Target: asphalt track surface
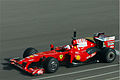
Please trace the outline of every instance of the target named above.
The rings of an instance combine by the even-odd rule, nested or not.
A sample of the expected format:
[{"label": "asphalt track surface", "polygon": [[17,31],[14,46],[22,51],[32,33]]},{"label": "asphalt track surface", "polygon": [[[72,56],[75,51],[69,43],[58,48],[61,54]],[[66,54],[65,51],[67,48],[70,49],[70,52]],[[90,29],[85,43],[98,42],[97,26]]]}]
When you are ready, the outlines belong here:
[{"label": "asphalt track surface", "polygon": [[[73,29],[77,29],[77,37],[80,38],[84,37],[93,36],[93,33],[100,32],[104,32],[108,35],[115,35],[117,40],[118,38],[119,40],[118,33],[119,35],[118,8],[118,0],[0,0],[0,54],[0,80],[119,80],[119,64],[118,55],[116,59],[113,63],[97,63],[79,66],[80,67],[66,68],[65,66],[61,66],[57,72],[56,73],[40,75],[41,76],[31,76],[16,68],[10,65],[9,66],[8,59],[10,58],[19,56],[21,58],[24,51],[27,47],[33,47],[39,50],[40,51],[44,51],[49,50],[49,44],[52,43],[56,46],[61,45],[70,44],[72,35]],[[119,47],[118,43],[116,43],[116,44],[116,48],[118,51]]]}]

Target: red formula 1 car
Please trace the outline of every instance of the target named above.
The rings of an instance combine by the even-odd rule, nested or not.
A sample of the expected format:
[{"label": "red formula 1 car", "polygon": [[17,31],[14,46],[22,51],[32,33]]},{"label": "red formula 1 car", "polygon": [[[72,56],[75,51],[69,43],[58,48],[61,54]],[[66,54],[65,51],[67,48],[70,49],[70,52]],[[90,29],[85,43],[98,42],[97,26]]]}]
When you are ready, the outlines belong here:
[{"label": "red formula 1 car", "polygon": [[93,38],[88,38],[76,39],[76,32],[74,31],[73,39],[72,40],[72,44],[70,45],[66,45],[54,48],[54,47],[51,43],[51,50],[49,51],[42,52],[38,52],[36,49],[32,48],[28,48],[24,51],[23,58],[19,58],[19,57],[10,59],[10,63],[16,66],[29,73],[33,75],[37,75],[42,74],[46,72],[52,73],[57,71],[58,68],[60,63],[64,63],[67,65],[65,66],[70,66],[71,64],[84,63],[93,60],[98,60],[100,61],[109,63],[115,60],[116,56],[116,53],[114,49],[115,36],[110,37],[105,35],[103,34],[105,33],[96,33]]}]

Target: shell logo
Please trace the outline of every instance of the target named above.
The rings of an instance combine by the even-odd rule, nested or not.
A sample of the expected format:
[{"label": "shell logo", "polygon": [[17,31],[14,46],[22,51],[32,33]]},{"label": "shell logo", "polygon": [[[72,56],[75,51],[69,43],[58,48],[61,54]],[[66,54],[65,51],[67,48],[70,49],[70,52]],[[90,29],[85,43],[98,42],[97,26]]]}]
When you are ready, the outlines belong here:
[{"label": "shell logo", "polygon": [[76,58],[76,60],[80,60],[81,56],[80,58],[80,55],[77,55]]}]

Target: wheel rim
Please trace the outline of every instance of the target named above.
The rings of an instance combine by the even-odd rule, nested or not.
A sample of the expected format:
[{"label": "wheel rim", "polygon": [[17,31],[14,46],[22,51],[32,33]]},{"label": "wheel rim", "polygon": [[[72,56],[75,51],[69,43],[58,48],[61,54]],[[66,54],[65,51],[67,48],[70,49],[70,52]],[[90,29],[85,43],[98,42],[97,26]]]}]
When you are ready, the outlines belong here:
[{"label": "wheel rim", "polygon": [[57,62],[56,61],[52,61],[50,66],[51,68],[51,70],[56,70],[57,68]]},{"label": "wheel rim", "polygon": [[108,55],[108,59],[109,61],[113,61],[115,57],[115,54],[112,52],[111,51]]}]

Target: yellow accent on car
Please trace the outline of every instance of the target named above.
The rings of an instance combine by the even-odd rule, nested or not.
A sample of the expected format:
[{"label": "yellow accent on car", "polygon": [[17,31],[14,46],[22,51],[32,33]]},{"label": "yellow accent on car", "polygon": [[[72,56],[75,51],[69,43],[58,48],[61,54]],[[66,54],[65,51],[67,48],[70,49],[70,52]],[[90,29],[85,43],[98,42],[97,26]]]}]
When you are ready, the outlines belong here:
[{"label": "yellow accent on car", "polygon": [[32,55],[30,56],[28,57],[35,57]]},{"label": "yellow accent on car", "polygon": [[80,56],[78,54],[76,57],[76,60],[80,60]]},{"label": "yellow accent on car", "polygon": [[78,47],[74,46],[75,49]]}]

